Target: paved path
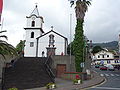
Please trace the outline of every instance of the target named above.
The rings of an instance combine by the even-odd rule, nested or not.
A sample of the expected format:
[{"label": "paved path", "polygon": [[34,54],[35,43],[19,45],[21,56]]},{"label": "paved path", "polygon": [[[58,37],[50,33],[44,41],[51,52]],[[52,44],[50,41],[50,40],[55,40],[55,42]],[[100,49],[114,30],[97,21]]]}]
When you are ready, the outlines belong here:
[{"label": "paved path", "polygon": [[[56,78],[56,82],[57,88],[53,90],[79,90],[85,88],[91,87],[92,86],[97,85],[101,83],[106,79],[98,74],[99,73],[94,72],[93,75],[94,77],[90,80],[84,81],[82,84],[78,85],[73,85],[73,82],[68,80],[64,80],[62,79]],[[46,90],[46,88],[44,87],[40,88],[28,89],[25,90]]]}]

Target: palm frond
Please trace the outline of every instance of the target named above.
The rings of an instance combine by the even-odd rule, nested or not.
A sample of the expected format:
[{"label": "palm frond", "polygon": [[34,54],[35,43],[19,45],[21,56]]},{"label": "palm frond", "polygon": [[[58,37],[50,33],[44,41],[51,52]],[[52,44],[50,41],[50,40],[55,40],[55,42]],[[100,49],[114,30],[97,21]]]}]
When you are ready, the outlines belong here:
[{"label": "palm frond", "polygon": [[74,5],[74,1],[70,1],[71,7]]},{"label": "palm frond", "polygon": [[14,56],[12,55],[17,55],[16,49],[10,44],[9,45],[6,41],[0,40],[0,53],[2,56],[9,55]]},{"label": "palm frond", "polygon": [[5,38],[7,41],[8,39],[9,38],[5,35],[0,35],[0,38]]},{"label": "palm frond", "polygon": [[5,29],[4,31],[0,31],[0,33],[7,32]]}]

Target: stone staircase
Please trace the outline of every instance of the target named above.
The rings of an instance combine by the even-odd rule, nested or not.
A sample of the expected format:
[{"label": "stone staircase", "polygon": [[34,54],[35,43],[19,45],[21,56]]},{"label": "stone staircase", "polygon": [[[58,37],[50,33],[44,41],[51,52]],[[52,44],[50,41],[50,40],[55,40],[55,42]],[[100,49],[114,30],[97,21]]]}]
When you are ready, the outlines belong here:
[{"label": "stone staircase", "polygon": [[15,86],[16,87],[20,90],[28,89],[33,88],[42,87],[46,85],[47,83],[52,82],[52,81],[46,71],[45,66],[44,64],[47,59],[48,58],[43,57],[39,58],[31,57],[23,57],[25,58],[21,58],[16,61],[14,65],[14,67],[9,68],[5,68],[4,79],[3,90],[7,90],[7,89]]}]

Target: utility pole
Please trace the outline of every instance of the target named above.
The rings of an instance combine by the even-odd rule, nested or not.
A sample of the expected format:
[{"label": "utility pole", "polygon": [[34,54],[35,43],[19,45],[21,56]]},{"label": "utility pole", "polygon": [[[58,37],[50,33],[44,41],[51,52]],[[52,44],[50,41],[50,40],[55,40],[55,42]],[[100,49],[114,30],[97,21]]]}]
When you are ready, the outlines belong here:
[{"label": "utility pole", "polygon": [[70,72],[71,70],[71,61],[72,63],[71,56],[71,34],[72,22],[72,14],[70,14]]},{"label": "utility pole", "polygon": [[118,49],[119,57],[119,63],[120,61],[120,33],[119,35],[119,39],[118,43],[119,49],[118,47],[119,51]]}]

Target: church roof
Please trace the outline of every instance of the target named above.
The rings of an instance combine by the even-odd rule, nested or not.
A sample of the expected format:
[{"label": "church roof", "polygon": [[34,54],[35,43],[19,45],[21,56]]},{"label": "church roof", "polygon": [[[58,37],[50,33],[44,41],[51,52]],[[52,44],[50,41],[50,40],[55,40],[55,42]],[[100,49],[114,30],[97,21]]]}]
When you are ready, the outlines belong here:
[{"label": "church roof", "polygon": [[39,15],[39,13],[37,5],[36,5],[34,9],[30,15],[31,16],[26,16],[26,18],[31,18],[32,16],[36,16],[37,18],[41,18],[43,23],[44,23],[43,17]]},{"label": "church roof", "polygon": [[67,38],[60,34],[52,30],[36,38],[37,39],[38,39],[50,33],[51,32],[52,32],[62,37],[67,40]]},{"label": "church roof", "polygon": [[37,6],[38,5],[36,5],[30,16],[33,15],[39,16],[39,12]]}]

